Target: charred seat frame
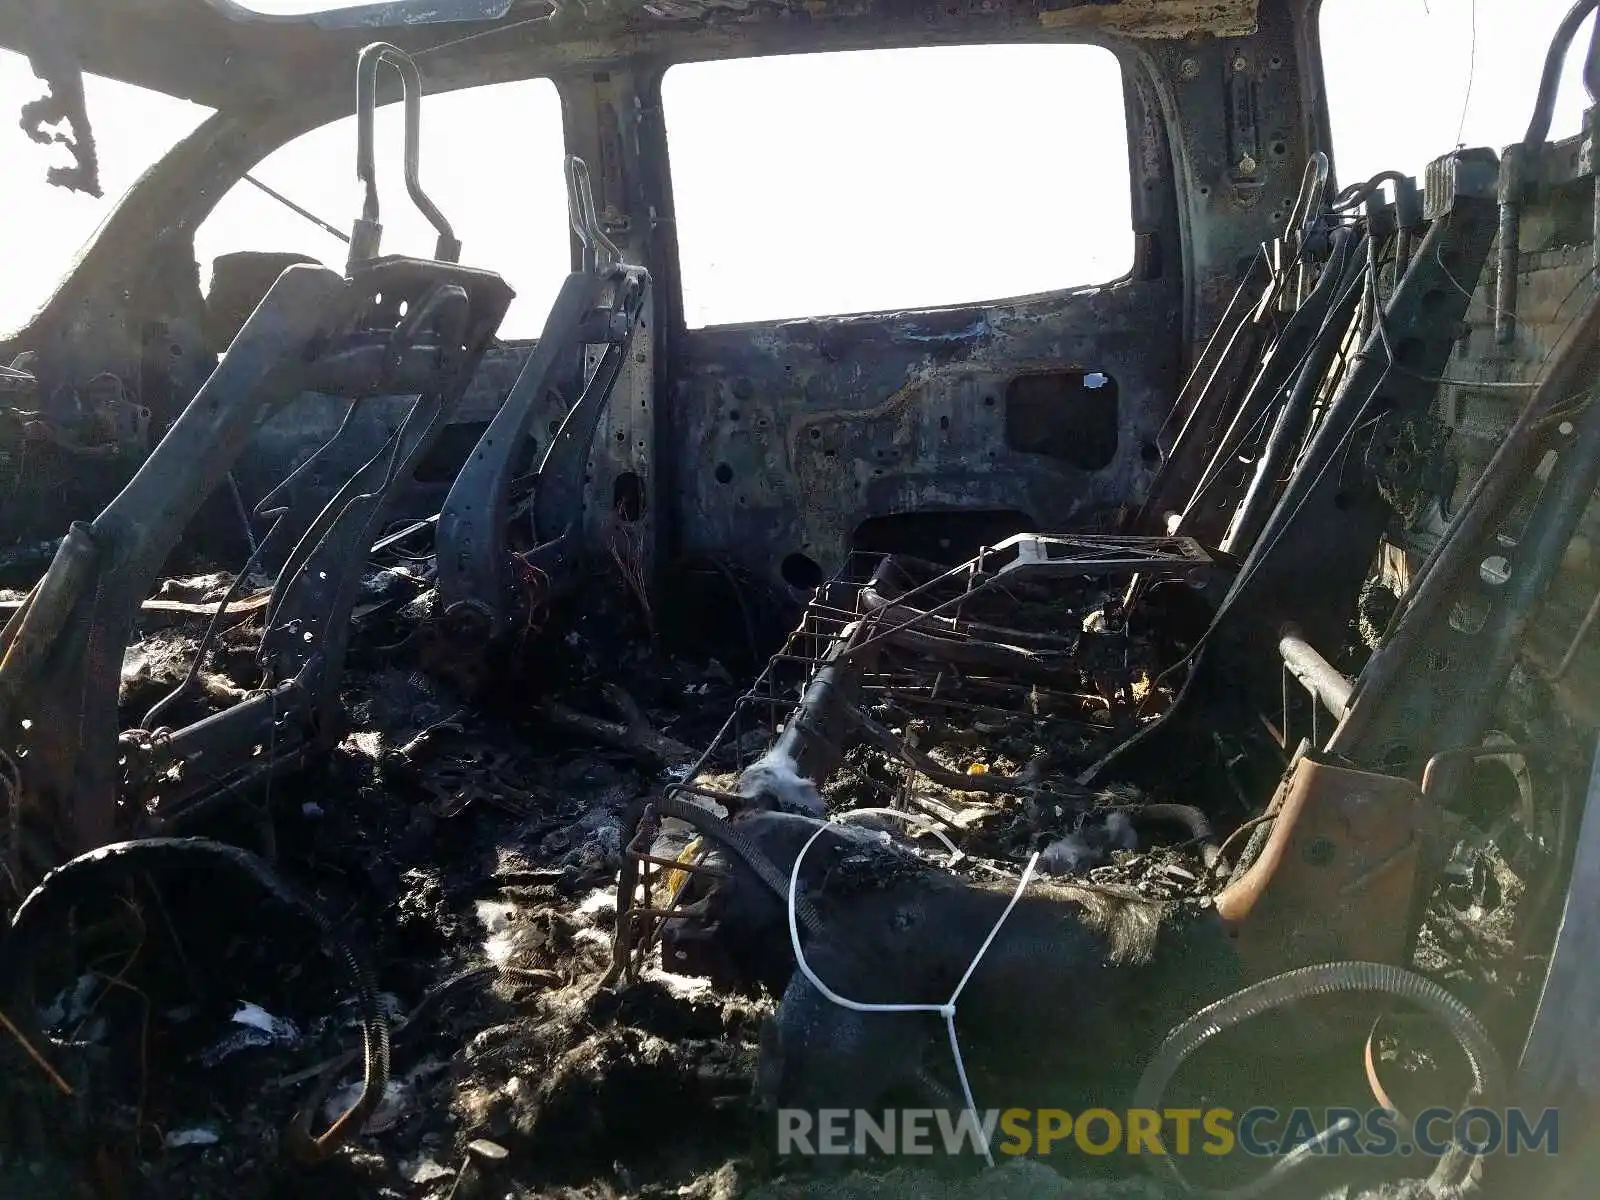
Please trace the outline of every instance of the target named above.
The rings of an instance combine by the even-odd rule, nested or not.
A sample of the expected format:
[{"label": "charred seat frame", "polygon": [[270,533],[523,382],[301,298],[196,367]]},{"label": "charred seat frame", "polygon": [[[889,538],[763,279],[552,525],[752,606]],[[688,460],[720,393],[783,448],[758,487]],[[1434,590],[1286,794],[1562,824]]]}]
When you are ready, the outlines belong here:
[{"label": "charred seat frame", "polygon": [[[497,274],[444,261],[377,255],[376,231],[351,258],[346,275],[304,264],[285,269],[234,338],[211,375],[130,483],[93,522],[75,525],[46,574],[0,636],[0,716],[7,728],[13,871],[33,878],[61,854],[93,849],[123,834],[158,832],[261,779],[293,768],[340,737],[339,683],[349,636],[351,614],[388,507],[455,410],[514,293]],[[344,399],[353,408],[374,395],[415,395],[411,409],[384,446],[318,512],[290,502],[263,543],[293,545],[273,589],[258,657],[264,686],[237,706],[182,729],[119,732],[117,706],[122,654],[140,607],[183,529],[242,452],[261,419],[306,390]],[[362,170],[369,193],[362,220],[377,226],[370,135],[377,64],[411,62],[399,50],[381,43],[364,49],[358,65]],[[419,81],[413,63],[407,72],[407,183],[415,198]],[[35,861],[25,870],[20,860],[24,826],[31,827]],[[440,252],[459,252],[440,216]],[[250,573],[246,564],[228,598]]]}]

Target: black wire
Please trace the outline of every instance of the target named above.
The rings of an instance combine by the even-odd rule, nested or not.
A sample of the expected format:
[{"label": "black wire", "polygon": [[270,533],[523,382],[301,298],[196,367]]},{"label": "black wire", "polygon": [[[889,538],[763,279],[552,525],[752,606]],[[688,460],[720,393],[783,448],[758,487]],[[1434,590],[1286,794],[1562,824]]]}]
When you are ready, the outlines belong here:
[{"label": "black wire", "polygon": [[258,542],[233,580],[218,605],[193,655],[188,673],[176,686],[152,706],[141,723],[141,729],[152,730],[156,728],[155,721],[160,714],[188,692],[196,681],[202,668],[205,656],[209,651],[229,606],[237,596],[243,584],[258,562],[263,550],[270,540],[271,530]]},{"label": "black wire", "polygon": [[1410,177],[1396,170],[1385,170],[1375,175],[1365,182],[1354,184],[1340,192],[1333,202],[1331,207],[1336,210],[1343,210],[1351,208],[1364,201],[1379,189],[1386,182],[1393,182],[1397,188],[1412,182]]},{"label": "black wire", "polygon": [[[1277,524],[1270,539],[1253,547],[1229,591],[1219,605],[1208,626],[1185,655],[1163,671],[1152,683],[1151,695],[1161,682],[1173,673],[1196,659],[1211,637],[1217,631],[1264,561],[1293,525],[1300,512],[1316,492],[1317,486],[1338,457],[1341,470],[1356,437],[1373,423],[1367,416],[1367,410],[1387,379],[1387,371],[1379,374],[1367,396],[1363,399],[1349,426],[1303,491],[1295,505]],[[1109,762],[1161,721],[1148,724],[1125,743],[1110,752],[1080,777],[1080,782],[1093,777]],[[1176,711],[1176,700],[1167,712]],[[1393,367],[1393,356],[1389,355],[1389,366]]]},{"label": "black wire", "polygon": [[[1308,338],[1303,352],[1284,376],[1283,381],[1276,390],[1275,396],[1282,396],[1290,389],[1312,354],[1328,331],[1328,322],[1343,303],[1344,293],[1338,291],[1338,276],[1345,270],[1348,255],[1364,251],[1364,244],[1352,237],[1342,245],[1323,267],[1329,292],[1333,293],[1315,331]],[[1221,445],[1213,455],[1186,506],[1204,499],[1223,474],[1224,469],[1220,464],[1225,450],[1229,459],[1235,459],[1252,438],[1259,434],[1264,422],[1276,414],[1275,397],[1268,397],[1262,411],[1238,440],[1234,440],[1231,447]],[[1321,278],[1311,294],[1315,297],[1324,284]]]},{"label": "black wire", "polygon": [[1460,148],[1463,144],[1464,134],[1474,86],[1478,56],[1478,13],[1477,0],[1471,0],[1470,20],[1469,67],[1455,145]]},{"label": "black wire", "polygon": [[[110,888],[164,868],[208,865],[230,868],[250,878],[265,891],[316,926],[325,955],[345,968],[356,991],[363,1037],[363,1098],[381,1096],[388,1083],[390,1058],[389,1025],[370,962],[347,940],[318,904],[259,857],[239,847],[203,838],[152,838],[113,844],[85,853],[50,871],[19,906],[8,927],[0,930],[0,993],[13,1013],[29,1012],[31,999],[22,992],[32,984],[32,965],[52,936],[59,936],[73,909],[83,901],[106,894]],[[247,925],[255,921],[253,912],[242,916]]]}]

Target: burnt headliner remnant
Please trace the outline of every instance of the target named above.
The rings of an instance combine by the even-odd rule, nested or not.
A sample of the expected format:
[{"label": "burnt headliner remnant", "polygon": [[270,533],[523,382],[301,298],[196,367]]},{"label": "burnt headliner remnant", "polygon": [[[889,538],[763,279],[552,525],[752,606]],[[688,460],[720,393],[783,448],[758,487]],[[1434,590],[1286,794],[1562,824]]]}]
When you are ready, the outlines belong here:
[{"label": "burnt headliner remnant", "polygon": [[[72,33],[72,15],[67,5],[58,7],[53,0],[24,0],[18,5],[25,33],[23,45],[35,75],[47,84],[48,94],[23,105],[19,125],[31,140],[42,145],[63,144],[71,151],[73,166],[53,166],[47,170],[47,181],[52,185],[80,191],[97,198],[103,195],[98,176],[98,157],[86,106],[82,71]],[[66,131],[51,132],[46,126],[66,124]]]},{"label": "burnt headliner remnant", "polygon": [[[375,40],[389,41],[416,55],[459,46],[473,53],[526,60],[532,74],[595,60],[667,30],[697,24],[733,32],[748,42],[786,41],[780,34],[795,29],[797,14],[808,23],[905,21],[905,5],[894,0],[592,0],[582,4],[535,0],[435,0],[424,6],[397,0],[295,18],[253,12],[230,0],[144,0],[135,6],[113,0],[56,0],[52,21],[76,30],[75,49],[84,70],[221,109],[271,102],[288,89],[341,71],[363,44]],[[1256,29],[1259,0],[1011,0],[999,7],[986,0],[959,0],[957,8],[913,0],[939,14],[983,18],[1002,8],[1008,24],[1148,38],[1177,38],[1199,33],[1242,37]],[[28,15],[12,7],[0,7],[0,47],[29,51],[36,41]]]}]

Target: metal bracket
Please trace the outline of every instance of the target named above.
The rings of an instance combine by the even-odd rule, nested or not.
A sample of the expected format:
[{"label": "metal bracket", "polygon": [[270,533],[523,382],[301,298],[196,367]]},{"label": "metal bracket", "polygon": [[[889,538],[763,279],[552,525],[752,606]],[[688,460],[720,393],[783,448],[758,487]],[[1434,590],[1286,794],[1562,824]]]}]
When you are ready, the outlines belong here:
[{"label": "metal bracket", "polygon": [[[207,381],[125,490],[86,529],[100,551],[92,574],[69,592],[41,583],[40,596],[63,595],[59,613],[40,613],[60,630],[10,714],[31,724],[22,736],[21,792],[61,848],[73,853],[102,845],[132,827],[168,823],[255,780],[290,769],[326,745],[339,717],[338,684],[354,601],[366,571],[367,551],[392,500],[466,388],[512,297],[499,276],[443,263],[392,257],[363,263],[349,280],[316,266],[292,265],[274,283]],[[332,377],[354,396],[414,388],[420,396],[392,443],[311,520],[290,508],[289,528],[303,530],[274,591],[260,657],[269,687],[233,708],[174,732],[118,734],[118,671],[136,613],[190,517],[241,453],[264,414]],[[66,572],[76,560],[62,560],[51,574]]]},{"label": "metal bracket", "polygon": [[526,601],[505,533],[513,517],[512,470],[526,439],[533,410],[586,345],[604,345],[604,353],[544,453],[532,481],[529,507],[536,544],[522,564],[546,576],[547,590],[560,591],[581,556],[584,475],[595,433],[630,349],[652,283],[645,269],[620,264],[620,252],[605,234],[596,215],[587,169],[581,158],[568,157],[569,213],[590,268],[567,276],[540,337],[511,390],[452,485],[440,514],[436,534],[439,592],[448,635],[466,654],[480,655],[494,639],[514,627]]}]

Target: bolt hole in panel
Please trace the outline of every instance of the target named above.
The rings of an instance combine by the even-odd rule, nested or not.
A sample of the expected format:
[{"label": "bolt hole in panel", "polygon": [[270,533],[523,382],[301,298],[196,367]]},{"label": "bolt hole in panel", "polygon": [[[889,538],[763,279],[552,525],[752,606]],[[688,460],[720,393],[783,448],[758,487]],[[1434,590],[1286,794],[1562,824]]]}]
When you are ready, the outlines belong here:
[{"label": "bolt hole in panel", "polygon": [[801,552],[795,552],[785,556],[780,565],[780,574],[785,583],[800,591],[811,592],[822,585],[825,577],[822,567],[813,559]]},{"label": "bolt hole in panel", "polygon": [[619,519],[626,523],[634,523],[642,519],[646,509],[646,496],[644,482],[636,472],[624,471],[617,476],[613,486],[612,507]]}]

